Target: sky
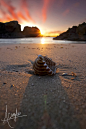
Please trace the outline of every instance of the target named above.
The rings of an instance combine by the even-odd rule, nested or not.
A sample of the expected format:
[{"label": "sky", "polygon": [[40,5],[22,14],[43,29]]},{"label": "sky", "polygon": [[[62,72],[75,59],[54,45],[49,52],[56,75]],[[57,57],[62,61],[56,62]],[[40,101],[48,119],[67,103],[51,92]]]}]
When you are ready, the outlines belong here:
[{"label": "sky", "polygon": [[56,36],[65,31],[70,27],[80,24],[84,22],[86,22],[86,0],[0,0],[0,22],[8,22],[13,20],[17,20],[20,25],[21,23],[21,28],[23,31],[23,27],[26,26],[37,26],[40,30],[43,35],[50,36]]}]

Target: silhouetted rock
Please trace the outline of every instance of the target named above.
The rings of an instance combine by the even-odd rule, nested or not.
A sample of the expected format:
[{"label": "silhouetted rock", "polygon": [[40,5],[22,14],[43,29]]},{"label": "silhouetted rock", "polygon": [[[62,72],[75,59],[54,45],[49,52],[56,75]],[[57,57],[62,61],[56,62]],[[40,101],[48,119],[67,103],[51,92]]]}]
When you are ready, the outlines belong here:
[{"label": "silhouetted rock", "polygon": [[21,25],[17,23],[19,22],[17,21],[12,21],[4,23],[0,22],[0,38],[17,38],[24,37],[22,33],[21,32]]},{"label": "silhouetted rock", "polygon": [[37,27],[28,27],[26,26],[22,32],[21,29],[21,25],[17,23],[19,22],[17,21],[12,21],[4,23],[0,22],[0,38],[17,38],[32,37],[40,37],[41,36],[40,31]]},{"label": "silhouetted rock", "polygon": [[65,40],[78,41],[86,41],[86,23],[85,22],[81,24],[78,25],[80,26],[74,26],[71,28],[70,28],[65,32],[54,38],[52,39],[57,40]]},{"label": "silhouetted rock", "polygon": [[41,35],[41,34],[40,30],[36,27],[31,27],[25,26],[23,31],[23,35],[26,37],[40,37]]}]

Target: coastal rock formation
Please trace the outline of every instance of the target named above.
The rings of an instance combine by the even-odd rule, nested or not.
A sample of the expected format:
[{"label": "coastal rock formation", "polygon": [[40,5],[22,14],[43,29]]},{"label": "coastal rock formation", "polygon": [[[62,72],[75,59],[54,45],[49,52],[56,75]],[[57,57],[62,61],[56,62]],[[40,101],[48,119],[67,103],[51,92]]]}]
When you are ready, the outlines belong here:
[{"label": "coastal rock formation", "polygon": [[33,37],[37,37],[41,36],[40,31],[37,27],[25,27],[23,31],[21,31],[21,25],[17,23],[19,22],[17,21],[12,21],[4,23],[0,22],[0,38],[18,38]]},{"label": "coastal rock formation", "polygon": [[4,23],[0,22],[0,38],[17,38],[24,37],[22,33],[21,32],[21,25],[17,23],[19,22],[16,21],[12,21]]},{"label": "coastal rock formation", "polygon": [[25,26],[23,31],[23,35],[26,37],[40,37],[41,35],[41,34],[40,30],[36,27],[31,27]]},{"label": "coastal rock formation", "polygon": [[84,21],[84,23],[77,25],[79,26],[74,26],[71,28],[70,28],[65,32],[54,38],[52,39],[57,40],[64,40],[77,41],[86,41],[86,24]]}]

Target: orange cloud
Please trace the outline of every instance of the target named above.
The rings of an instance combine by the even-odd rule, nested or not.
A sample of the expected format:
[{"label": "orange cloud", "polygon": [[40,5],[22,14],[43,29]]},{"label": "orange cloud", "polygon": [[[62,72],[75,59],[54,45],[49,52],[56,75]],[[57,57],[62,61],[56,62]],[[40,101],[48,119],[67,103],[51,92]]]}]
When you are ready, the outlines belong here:
[{"label": "orange cloud", "polygon": [[[42,12],[43,22],[45,22],[47,18],[47,12],[49,5],[51,5],[56,1],[54,0],[43,0],[43,5]],[[65,0],[60,0],[63,1]]]},{"label": "orange cloud", "polygon": [[6,17],[8,21],[11,21],[12,20],[12,16],[11,18],[7,13]]},{"label": "orange cloud", "polygon": [[65,16],[71,11],[68,9],[66,9],[63,13],[62,15]]},{"label": "orange cloud", "polygon": [[2,17],[3,20],[0,21],[6,20],[4,21],[8,20],[6,21],[11,21],[12,19],[12,18],[9,14],[5,14],[7,13],[2,9],[0,11],[2,15],[6,15],[5,16],[4,20]]},{"label": "orange cloud", "polygon": [[[1,13],[4,18],[3,22],[4,21],[8,20],[6,21],[10,20],[9,21],[13,20],[17,20],[21,23],[23,22],[20,20],[26,20],[24,21],[29,22],[30,19],[34,24],[35,22],[30,15],[30,13],[29,13],[26,0],[24,0],[20,1],[20,9],[22,9],[21,13],[20,11],[16,11],[16,7],[12,6],[9,2],[9,4],[4,0],[0,0],[0,1],[2,5],[6,10],[7,11],[1,10]],[[25,17],[24,12],[26,14],[27,18]],[[22,12],[23,10],[23,14]]]},{"label": "orange cloud", "polygon": [[14,7],[10,5],[10,6],[3,0],[1,0],[1,4],[6,8],[7,8],[8,12],[12,15],[13,18],[17,20],[18,18],[18,17],[15,13],[13,9],[14,9]]},{"label": "orange cloud", "polygon": [[20,18],[26,21],[27,21],[27,20],[23,14],[21,12],[17,12],[17,14],[19,17]]},{"label": "orange cloud", "polygon": [[24,10],[26,14],[30,21],[31,20],[34,24],[35,22],[30,15],[30,13],[29,13],[26,0],[22,0],[22,4],[21,5],[23,9],[23,12]]},{"label": "orange cloud", "polygon": [[44,23],[46,21],[47,15],[47,10],[50,0],[44,0],[44,3],[42,11],[43,19]]}]

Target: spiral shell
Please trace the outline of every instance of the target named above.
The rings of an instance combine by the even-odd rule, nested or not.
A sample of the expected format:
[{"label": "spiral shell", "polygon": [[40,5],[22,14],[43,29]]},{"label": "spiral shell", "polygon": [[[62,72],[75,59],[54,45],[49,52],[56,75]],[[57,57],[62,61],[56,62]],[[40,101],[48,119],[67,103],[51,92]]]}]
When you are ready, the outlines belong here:
[{"label": "spiral shell", "polygon": [[52,61],[53,60],[45,56],[39,55],[38,55],[38,56],[35,60],[33,64],[33,67],[35,74],[40,75],[54,75],[56,71],[56,63]]}]

